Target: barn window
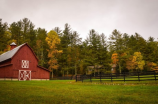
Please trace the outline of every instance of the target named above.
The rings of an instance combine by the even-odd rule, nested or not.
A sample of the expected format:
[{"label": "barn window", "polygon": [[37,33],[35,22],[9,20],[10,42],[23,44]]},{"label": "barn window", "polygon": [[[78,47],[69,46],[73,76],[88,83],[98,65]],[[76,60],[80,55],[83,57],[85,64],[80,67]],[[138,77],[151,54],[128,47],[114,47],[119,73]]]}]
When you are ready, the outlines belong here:
[{"label": "barn window", "polygon": [[29,61],[27,60],[22,60],[22,68],[29,68]]}]

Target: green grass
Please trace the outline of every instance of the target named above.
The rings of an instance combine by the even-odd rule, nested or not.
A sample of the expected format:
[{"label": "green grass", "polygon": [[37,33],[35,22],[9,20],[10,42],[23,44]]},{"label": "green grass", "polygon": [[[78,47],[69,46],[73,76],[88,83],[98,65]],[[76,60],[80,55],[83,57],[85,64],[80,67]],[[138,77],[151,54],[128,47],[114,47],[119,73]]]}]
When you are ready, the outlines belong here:
[{"label": "green grass", "polygon": [[77,104],[75,103],[82,104],[134,104],[157,104],[158,102],[158,81],[150,81],[137,82],[139,81],[133,82],[106,82],[102,83],[98,82],[87,82],[81,83],[83,82],[77,82],[69,80],[64,81],[60,80],[53,80],[51,81],[24,81],[26,82],[20,81],[0,81],[0,104],[30,104],[35,104],[33,103],[40,104]]}]

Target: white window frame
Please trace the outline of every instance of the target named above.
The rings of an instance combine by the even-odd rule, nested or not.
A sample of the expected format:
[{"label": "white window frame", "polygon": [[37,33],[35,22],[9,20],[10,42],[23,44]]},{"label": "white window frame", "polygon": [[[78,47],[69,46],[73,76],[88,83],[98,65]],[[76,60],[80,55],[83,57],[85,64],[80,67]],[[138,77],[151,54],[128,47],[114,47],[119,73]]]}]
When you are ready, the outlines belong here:
[{"label": "white window frame", "polygon": [[22,60],[21,67],[24,68],[29,68],[29,61],[27,60]]}]

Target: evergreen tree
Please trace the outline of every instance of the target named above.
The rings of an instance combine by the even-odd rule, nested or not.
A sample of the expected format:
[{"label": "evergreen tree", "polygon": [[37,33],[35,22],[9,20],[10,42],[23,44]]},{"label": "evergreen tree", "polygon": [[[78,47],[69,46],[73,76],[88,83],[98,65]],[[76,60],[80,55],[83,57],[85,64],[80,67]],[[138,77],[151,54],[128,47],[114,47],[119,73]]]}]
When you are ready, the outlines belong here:
[{"label": "evergreen tree", "polygon": [[5,48],[6,48],[8,44],[7,43],[10,39],[10,35],[7,33],[6,32],[8,27],[7,23],[2,23],[2,19],[0,19],[0,54],[2,54],[3,53]]}]

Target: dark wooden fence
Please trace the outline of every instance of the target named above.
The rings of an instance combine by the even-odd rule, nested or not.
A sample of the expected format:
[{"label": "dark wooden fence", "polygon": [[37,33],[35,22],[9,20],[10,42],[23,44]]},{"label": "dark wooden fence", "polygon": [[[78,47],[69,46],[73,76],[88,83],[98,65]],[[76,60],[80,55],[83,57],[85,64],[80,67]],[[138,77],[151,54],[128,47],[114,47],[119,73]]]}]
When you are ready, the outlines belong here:
[{"label": "dark wooden fence", "polygon": [[143,81],[152,80],[156,80],[154,81],[158,80],[158,74],[154,71],[150,71],[146,72],[129,72],[118,74],[119,73],[105,74],[102,73],[95,75],[90,74],[92,75],[76,75],[76,83],[77,81],[81,81],[83,82],[88,81],[92,82],[97,81],[103,82],[104,81],[112,81],[110,82],[117,81],[125,81],[123,82],[128,81]]},{"label": "dark wooden fence", "polygon": [[75,76],[65,76],[61,77],[54,77],[49,80],[75,80]]}]

